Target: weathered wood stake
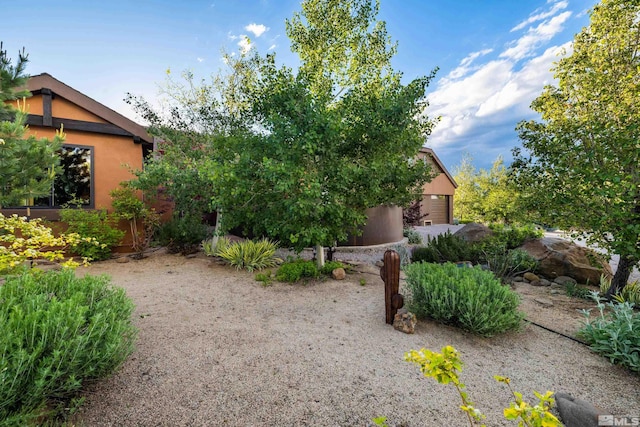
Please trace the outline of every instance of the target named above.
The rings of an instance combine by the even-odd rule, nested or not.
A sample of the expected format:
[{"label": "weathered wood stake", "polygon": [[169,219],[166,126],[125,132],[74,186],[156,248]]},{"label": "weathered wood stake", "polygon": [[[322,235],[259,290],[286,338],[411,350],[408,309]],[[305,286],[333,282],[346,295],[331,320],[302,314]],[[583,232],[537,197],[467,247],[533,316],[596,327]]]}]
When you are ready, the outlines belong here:
[{"label": "weathered wood stake", "polygon": [[402,308],[404,303],[403,296],[399,293],[400,262],[400,256],[395,250],[387,250],[384,255],[383,261],[383,265],[380,270],[380,275],[385,284],[385,301],[386,323],[393,324],[394,317],[398,309]]}]

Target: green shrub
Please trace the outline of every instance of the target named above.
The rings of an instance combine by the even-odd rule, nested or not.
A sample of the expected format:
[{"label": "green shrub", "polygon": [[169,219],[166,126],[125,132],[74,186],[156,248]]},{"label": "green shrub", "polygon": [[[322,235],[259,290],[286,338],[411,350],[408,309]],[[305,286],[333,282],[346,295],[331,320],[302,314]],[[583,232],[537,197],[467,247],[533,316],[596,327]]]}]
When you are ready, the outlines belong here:
[{"label": "green shrub", "polygon": [[302,259],[298,259],[293,261],[289,261],[282,264],[276,273],[276,278],[278,281],[292,283],[296,282],[304,278],[315,278],[319,276],[319,272],[315,262],[310,260],[308,261]]},{"label": "green shrub", "polygon": [[97,245],[91,242],[82,241],[70,247],[78,255],[93,260],[102,260],[110,258],[114,247],[120,243],[125,233],[117,228],[117,219],[112,216],[107,214],[106,210],[87,210],[80,208],[65,208],[60,211],[60,217],[62,221],[68,224],[67,232],[72,233],[76,233],[81,237],[95,238],[101,245]]},{"label": "green shrub", "polygon": [[261,273],[257,273],[255,276],[255,280],[261,282],[263,287],[267,287],[271,285],[272,283],[272,274],[271,270],[265,270],[267,271]]},{"label": "green shrub", "polygon": [[501,284],[491,272],[482,270],[478,267],[470,268],[460,268],[451,263],[440,264],[420,263],[412,263],[405,268],[408,286],[411,292],[410,310],[420,317],[430,317],[441,322],[456,325],[467,331],[484,336],[488,336],[518,328],[524,315],[517,310],[520,301],[519,296],[508,287]]},{"label": "green shrub", "polygon": [[192,216],[186,216],[184,217],[177,217],[162,225],[159,229],[157,235],[157,239],[161,246],[166,246],[169,253],[180,253],[185,254],[194,253],[198,251],[201,243],[209,233],[206,225],[202,223],[200,219]]},{"label": "green shrub", "polygon": [[220,244],[219,240],[215,254],[222,258],[230,264],[238,269],[245,269],[249,271],[258,270],[276,266],[281,260],[274,255],[278,247],[278,243],[267,239],[262,239],[257,241],[246,240],[248,241]]},{"label": "green shrub", "polygon": [[[599,301],[598,293],[592,292],[592,297],[597,303],[598,314],[595,318],[591,317],[590,310],[581,310],[585,318],[583,327],[579,330],[578,335],[597,353],[609,359],[610,363],[619,364],[635,372],[640,372],[640,313],[634,311],[633,304],[628,302],[620,303],[613,302],[605,304]],[[606,306],[610,309],[605,313]]]},{"label": "green shrub", "polygon": [[345,268],[344,264],[340,262],[336,261],[326,261],[324,265],[320,270],[320,273],[327,275],[331,275],[332,271],[338,268]]},{"label": "green shrub", "polygon": [[529,271],[533,271],[537,268],[538,264],[537,260],[527,252],[521,249],[507,249],[504,244],[492,240],[490,241],[476,244],[472,248],[475,254],[470,257],[474,263],[486,265],[497,277],[506,279]]},{"label": "green shrub", "polygon": [[404,245],[394,245],[391,249],[397,252],[400,258],[401,265],[402,267],[409,264],[411,262],[412,254],[408,248]]},{"label": "green shrub", "polygon": [[469,244],[461,238],[447,231],[446,233],[439,235],[434,238],[428,237],[427,244],[423,247],[414,248],[412,255],[412,262],[427,262],[431,263],[454,262],[469,260],[471,253]]},{"label": "green shrub", "polygon": [[505,245],[507,249],[514,249],[520,247],[527,239],[539,238],[543,236],[544,234],[543,230],[531,224],[523,225],[510,225],[508,226],[500,224],[490,224],[489,227],[494,233],[491,238]]},{"label": "green shrub", "polygon": [[403,236],[407,238],[408,238],[408,243],[411,244],[422,244],[423,242],[422,236],[419,232],[412,228],[404,228],[403,231]]},{"label": "green shrub", "polygon": [[[0,290],[0,382],[0,421],[0,425],[26,425],[32,422],[51,401],[67,401],[77,393],[85,382],[107,376],[113,373],[133,351],[136,332],[130,321],[134,306],[123,290],[111,287],[107,276],[76,278],[73,271],[43,273],[38,271],[8,278]],[[53,412],[50,417],[60,415]]]},{"label": "green shrub", "polygon": [[565,291],[567,296],[579,298],[584,299],[591,299],[591,293],[590,289],[581,286],[570,282],[565,284]]}]

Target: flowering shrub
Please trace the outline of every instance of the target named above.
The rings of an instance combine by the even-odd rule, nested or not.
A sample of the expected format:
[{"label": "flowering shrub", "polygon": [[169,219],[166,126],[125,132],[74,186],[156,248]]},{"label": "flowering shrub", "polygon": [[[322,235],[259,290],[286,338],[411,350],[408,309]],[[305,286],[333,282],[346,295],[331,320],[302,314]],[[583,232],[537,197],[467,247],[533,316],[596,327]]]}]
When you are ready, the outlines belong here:
[{"label": "flowering shrub", "polygon": [[[102,246],[98,241],[92,238],[82,238],[76,233],[66,233],[56,237],[50,228],[44,225],[41,219],[27,220],[27,218],[14,215],[7,217],[0,213],[0,275],[6,275],[14,272],[22,266],[25,261],[31,260],[44,259],[55,262],[60,262],[63,267],[75,267],[80,264],[72,259],[65,260],[65,250],[69,247],[83,242],[98,246]],[[89,260],[85,258],[85,262]]]},{"label": "flowering shrub", "polygon": [[[424,348],[419,351],[413,350],[406,353],[404,357],[405,361],[418,365],[424,376],[435,379],[439,384],[454,384],[460,396],[462,404],[459,408],[466,414],[470,427],[484,419],[485,415],[478,409],[474,407],[473,403],[464,391],[465,385],[460,381],[458,373],[461,372],[463,364],[456,349],[451,346],[444,346],[441,353],[434,352]],[[563,425],[550,411],[555,401],[552,397],[553,392],[548,391],[543,395],[534,391],[535,396],[539,399],[539,403],[533,406],[523,400],[522,394],[514,391],[511,387],[509,378],[498,376],[493,376],[496,381],[506,384],[514,397],[514,402],[511,402],[509,407],[504,409],[503,414],[507,420],[518,421],[518,426],[537,427],[554,427]]]}]

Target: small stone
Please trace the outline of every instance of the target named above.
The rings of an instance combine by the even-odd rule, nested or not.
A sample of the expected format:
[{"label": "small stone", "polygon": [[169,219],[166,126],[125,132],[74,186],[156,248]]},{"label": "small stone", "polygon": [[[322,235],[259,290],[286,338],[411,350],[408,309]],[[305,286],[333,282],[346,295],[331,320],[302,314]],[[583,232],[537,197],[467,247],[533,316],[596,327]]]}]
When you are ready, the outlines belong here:
[{"label": "small stone", "polygon": [[342,280],[346,277],[346,273],[344,269],[342,268],[337,268],[332,271],[332,278],[335,280]]},{"label": "small stone", "polygon": [[564,286],[570,283],[571,284],[577,284],[577,281],[574,279],[570,277],[566,276],[559,276],[554,279],[554,282],[560,285]]},{"label": "small stone", "polygon": [[541,277],[540,282],[541,286],[547,286],[545,287],[551,286],[552,281],[551,283],[549,280],[542,278]]},{"label": "small stone", "polygon": [[188,259],[192,259],[197,257],[197,253],[193,253],[185,255],[185,258]]},{"label": "small stone", "polygon": [[413,334],[415,331],[415,327],[417,323],[417,319],[414,313],[408,312],[397,312],[394,317],[393,327],[397,330],[409,334]]},{"label": "small stone", "polygon": [[550,289],[550,292],[548,292],[552,295],[559,295],[563,293],[564,292],[558,289]]},{"label": "small stone", "polygon": [[128,256],[124,256],[116,259],[116,262],[119,263],[126,263],[130,262],[130,258]]},{"label": "small stone", "polygon": [[525,274],[524,272],[524,278],[526,281],[533,282],[538,282],[540,281],[540,277],[535,274],[530,272],[526,272]]},{"label": "small stone", "polygon": [[551,307],[555,304],[550,300],[545,298],[539,297],[535,298],[534,297],[534,301],[538,303],[544,307]]},{"label": "small stone", "polygon": [[513,277],[512,281],[513,283],[518,282],[524,282],[524,278],[521,276],[517,276]]},{"label": "small stone", "polygon": [[381,260],[377,261],[376,260],[375,266],[379,267],[383,267],[384,266],[384,262]]},{"label": "small stone", "polygon": [[535,281],[531,281],[528,283],[532,286],[538,286],[536,287],[544,286],[541,281],[542,280],[533,280]]}]

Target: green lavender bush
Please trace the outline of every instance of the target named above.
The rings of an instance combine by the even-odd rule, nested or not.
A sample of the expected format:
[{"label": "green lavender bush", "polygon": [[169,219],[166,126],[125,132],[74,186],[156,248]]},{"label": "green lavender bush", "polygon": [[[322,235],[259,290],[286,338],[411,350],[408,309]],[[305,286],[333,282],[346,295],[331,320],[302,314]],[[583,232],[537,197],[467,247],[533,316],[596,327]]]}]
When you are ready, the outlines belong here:
[{"label": "green lavender bush", "polygon": [[37,271],[7,278],[0,290],[0,426],[29,425],[43,420],[56,418],[64,405],[56,405],[51,403],[69,402],[80,390],[87,381],[105,377],[113,373],[133,351],[137,331],[130,322],[134,306],[122,289],[112,287],[107,276],[86,276],[78,279],[71,270],[44,273]]},{"label": "green lavender bush", "polygon": [[419,317],[429,317],[447,324],[451,324],[478,335],[489,336],[519,328],[524,315],[517,310],[520,300],[519,296],[507,286],[502,285],[493,274],[478,267],[470,268],[461,268],[451,263],[440,264],[424,263],[413,263],[404,268],[411,295],[409,309]]}]

